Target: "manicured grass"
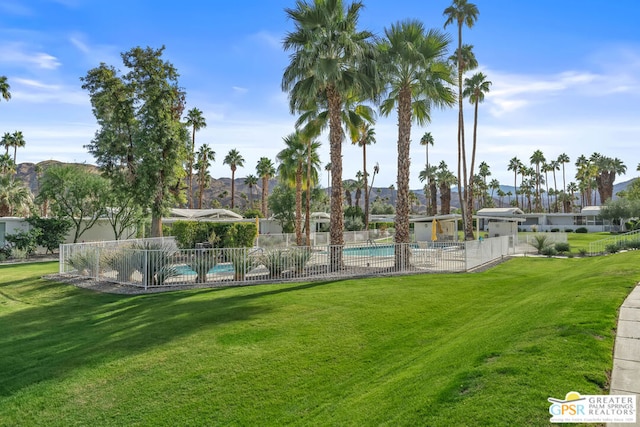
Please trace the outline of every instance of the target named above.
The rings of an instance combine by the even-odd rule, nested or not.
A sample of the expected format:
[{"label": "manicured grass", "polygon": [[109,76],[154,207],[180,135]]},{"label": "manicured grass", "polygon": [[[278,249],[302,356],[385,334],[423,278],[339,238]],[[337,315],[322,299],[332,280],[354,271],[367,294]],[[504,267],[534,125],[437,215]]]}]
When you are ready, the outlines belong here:
[{"label": "manicured grass", "polygon": [[57,263],[0,267],[0,422],[4,425],[397,425],[548,425],[548,397],[562,397],[571,390],[586,394],[600,394],[607,390],[618,307],[640,277],[640,268],[635,251],[606,257],[563,259],[533,258],[514,259],[483,273],[428,275],[186,291],[140,296],[105,295],[38,279],[40,275],[57,270]]},{"label": "manicured grass", "polygon": [[567,235],[568,241],[571,246],[571,251],[576,252],[582,249],[589,250],[589,244],[596,241],[605,239],[615,236],[609,232],[598,232],[596,233],[568,233]]}]

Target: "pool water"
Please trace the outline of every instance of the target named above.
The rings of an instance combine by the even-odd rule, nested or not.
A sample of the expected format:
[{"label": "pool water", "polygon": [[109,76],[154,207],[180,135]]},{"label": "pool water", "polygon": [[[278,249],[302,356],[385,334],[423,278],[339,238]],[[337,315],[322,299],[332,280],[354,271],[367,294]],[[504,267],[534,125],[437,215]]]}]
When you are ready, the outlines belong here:
[{"label": "pool water", "polygon": [[[207,274],[224,273],[233,273],[234,269],[232,264],[218,264],[209,270]],[[186,265],[181,265],[179,266],[175,266],[175,268],[180,275],[196,275],[196,272]]]},{"label": "pool water", "polygon": [[374,257],[393,256],[395,253],[395,245],[375,245],[371,246],[349,247],[343,249],[343,254],[346,256],[370,256]]}]

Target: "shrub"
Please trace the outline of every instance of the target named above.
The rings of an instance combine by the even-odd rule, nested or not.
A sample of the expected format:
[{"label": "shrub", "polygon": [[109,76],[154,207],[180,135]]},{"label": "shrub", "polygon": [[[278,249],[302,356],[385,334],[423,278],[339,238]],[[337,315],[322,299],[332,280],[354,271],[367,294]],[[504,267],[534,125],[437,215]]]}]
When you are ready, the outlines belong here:
[{"label": "shrub", "polygon": [[298,273],[302,272],[306,264],[309,260],[311,256],[311,252],[309,248],[297,248],[291,251],[291,256],[294,267]]},{"label": "shrub", "polygon": [[268,251],[261,256],[259,262],[266,267],[272,277],[280,277],[284,271],[285,271],[289,268],[289,264],[290,258],[288,249],[277,249]]},{"label": "shrub", "polygon": [[565,227],[564,232],[568,233],[572,233],[574,230],[570,228],[566,228]]},{"label": "shrub", "polygon": [[95,249],[91,248],[92,249],[77,252],[66,259],[66,263],[75,269],[79,275],[95,277],[98,273],[99,269],[99,264],[98,253]]},{"label": "shrub", "polygon": [[560,254],[571,251],[570,250],[570,244],[566,242],[559,242],[555,243],[555,250]]},{"label": "shrub", "polygon": [[613,254],[619,252],[620,248],[621,248],[619,244],[617,243],[613,243],[605,246],[605,252]]},{"label": "shrub", "polygon": [[72,223],[69,219],[53,218],[42,218],[35,216],[27,218],[27,222],[33,227],[41,231],[36,240],[37,245],[44,247],[48,253],[53,253],[55,249],[58,249],[59,245],[63,243],[68,232],[72,227]]},{"label": "shrub", "polygon": [[142,243],[136,243],[132,245],[131,258],[132,263],[143,276],[142,283],[146,286],[161,286],[168,278],[179,275],[178,270],[171,266],[173,256],[175,255],[175,249],[172,245],[165,243],[146,242]]},{"label": "shrub", "polygon": [[579,255],[582,257],[586,256],[588,252],[586,248],[580,248],[578,251]]},{"label": "shrub", "polygon": [[236,247],[252,247],[257,235],[257,231],[255,223],[222,223],[187,221],[178,221],[173,224],[171,231],[179,247],[184,249],[195,248],[196,243],[209,242],[214,247],[223,247],[227,248]]},{"label": "shrub", "polygon": [[588,233],[588,229],[585,227],[578,227],[580,228],[576,228],[575,233],[580,233],[584,234]]},{"label": "shrub", "polygon": [[556,249],[552,246],[545,246],[540,252],[540,253],[549,257],[556,255],[557,253]]},{"label": "shrub", "polygon": [[5,245],[0,246],[0,261],[4,261],[10,258],[12,254],[12,248],[10,244],[8,243],[3,244]]},{"label": "shrub", "polygon": [[636,250],[640,249],[640,240],[631,240],[626,242],[626,246],[628,249],[632,249]]},{"label": "shrub", "polygon": [[13,248],[24,252],[27,258],[34,253],[38,245],[37,242],[42,232],[38,229],[32,229],[28,231],[19,231],[14,234],[7,234],[5,238],[7,242],[11,243]]},{"label": "shrub", "polygon": [[258,260],[249,254],[246,248],[237,248],[225,251],[227,252],[226,258],[232,263],[234,270],[234,280],[239,281],[244,280],[247,273],[254,268],[257,264]]},{"label": "shrub", "polygon": [[132,259],[132,257],[137,256],[134,252],[126,248],[120,248],[114,251],[106,252],[103,256],[104,265],[117,272],[117,276],[116,280],[120,282],[126,282],[131,280],[132,274],[136,271],[139,264]]},{"label": "shrub", "polygon": [[350,231],[359,231],[364,229],[364,224],[363,220],[359,217],[345,217],[344,224],[344,226],[345,230]]},{"label": "shrub", "polygon": [[543,250],[548,247],[551,247],[552,243],[548,236],[544,235],[535,235],[533,243],[530,243],[533,247],[537,249],[538,254],[543,254]]},{"label": "shrub", "polygon": [[549,231],[553,233],[561,231],[558,229],[560,228],[553,228]]}]

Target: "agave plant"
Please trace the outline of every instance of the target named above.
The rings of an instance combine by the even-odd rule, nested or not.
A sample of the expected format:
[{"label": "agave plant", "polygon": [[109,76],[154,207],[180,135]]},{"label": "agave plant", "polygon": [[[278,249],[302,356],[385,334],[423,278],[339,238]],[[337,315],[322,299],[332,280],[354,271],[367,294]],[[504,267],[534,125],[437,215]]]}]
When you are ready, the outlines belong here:
[{"label": "agave plant", "polygon": [[120,249],[105,253],[103,257],[103,261],[106,266],[117,272],[116,280],[119,282],[127,282],[131,280],[131,277],[136,270],[139,264],[131,258],[137,256],[134,252],[126,250],[123,248],[118,248]]},{"label": "agave plant", "polygon": [[234,270],[234,280],[239,281],[244,280],[247,273],[254,268],[257,264],[258,259],[248,254],[247,248],[229,248],[227,254],[226,258],[232,263]]},{"label": "agave plant", "polygon": [[95,249],[80,251],[70,256],[66,259],[66,263],[75,269],[79,275],[86,276],[90,276],[94,277],[99,271],[99,262],[98,255]]},{"label": "agave plant", "polygon": [[176,268],[171,266],[176,250],[175,246],[168,243],[144,242],[142,243],[137,243],[132,246],[131,257],[131,261],[143,277],[142,284],[149,286],[162,286],[168,278],[176,276],[180,274]]}]

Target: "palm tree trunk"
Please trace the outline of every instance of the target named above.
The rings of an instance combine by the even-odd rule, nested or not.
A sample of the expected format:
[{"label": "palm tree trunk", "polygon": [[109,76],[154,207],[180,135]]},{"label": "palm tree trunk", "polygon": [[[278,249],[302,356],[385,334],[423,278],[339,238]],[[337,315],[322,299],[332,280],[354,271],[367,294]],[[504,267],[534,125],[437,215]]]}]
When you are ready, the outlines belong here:
[{"label": "palm tree trunk", "polygon": [[473,183],[475,160],[476,155],[477,139],[478,106],[479,102],[476,100],[474,108],[474,122],[473,137],[472,154],[469,175],[468,187],[470,191],[467,192],[467,209],[465,212],[466,216],[465,225],[465,240],[474,240],[473,223],[473,214],[472,209],[474,202],[473,187]]},{"label": "palm tree trunk", "polygon": [[262,213],[265,218],[267,218],[267,203],[268,185],[268,181],[269,177],[266,175],[262,177],[263,184],[262,187]]},{"label": "palm tree trunk", "polygon": [[330,212],[330,271],[336,271],[342,268],[342,247],[344,244],[344,224],[342,200],[342,142],[344,137],[342,129],[341,116],[340,118],[342,102],[339,94],[334,87],[329,87],[327,91],[329,118],[330,162],[332,166],[331,173],[332,184],[331,189]]},{"label": "palm tree trunk", "polygon": [[296,172],[296,181],[295,218],[295,224],[296,246],[303,246],[302,229],[302,172],[301,165],[299,165]]},{"label": "palm tree trunk", "polygon": [[307,149],[307,163],[306,180],[307,180],[306,191],[305,223],[306,242],[306,246],[309,247],[311,246],[310,233],[310,217],[311,211],[310,207],[311,199],[311,143],[312,139],[309,138]]},{"label": "palm tree trunk", "polygon": [[231,187],[231,206],[230,204],[231,209],[234,209],[235,188],[235,171],[232,167]]},{"label": "palm tree trunk", "polygon": [[194,147],[195,149],[195,125],[192,132],[192,137],[191,150],[189,154],[189,167],[188,190],[188,196],[189,208],[193,210],[193,189],[192,185],[193,171]]},{"label": "palm tree trunk", "polygon": [[402,270],[409,266],[409,255],[408,244],[410,240],[409,219],[409,185],[410,151],[411,113],[411,93],[410,89],[405,87],[400,90],[398,104],[398,139],[397,188],[396,214],[395,223],[396,232],[395,241],[396,245],[395,252],[395,269]]},{"label": "palm tree trunk", "polygon": [[368,237],[369,227],[369,195],[368,180],[368,176],[366,166],[367,165],[366,158],[366,143],[362,143],[363,153],[363,164],[364,186],[364,192],[365,190],[364,199],[364,213],[365,219],[364,217],[365,231]]}]

